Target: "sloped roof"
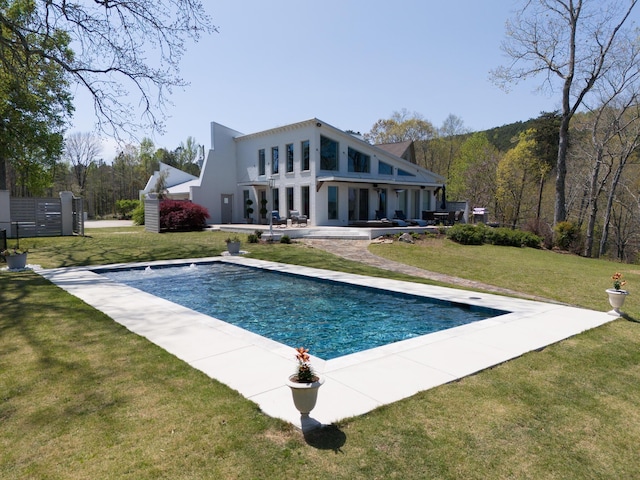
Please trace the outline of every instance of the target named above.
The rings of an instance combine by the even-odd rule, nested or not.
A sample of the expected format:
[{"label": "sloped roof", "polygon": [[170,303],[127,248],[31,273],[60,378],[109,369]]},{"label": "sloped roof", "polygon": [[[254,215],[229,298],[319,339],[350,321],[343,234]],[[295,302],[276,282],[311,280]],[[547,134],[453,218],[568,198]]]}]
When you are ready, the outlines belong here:
[{"label": "sloped roof", "polygon": [[411,161],[406,155],[411,148],[412,140],[407,140],[403,142],[391,143],[380,143],[376,145],[379,149],[396,156]]}]

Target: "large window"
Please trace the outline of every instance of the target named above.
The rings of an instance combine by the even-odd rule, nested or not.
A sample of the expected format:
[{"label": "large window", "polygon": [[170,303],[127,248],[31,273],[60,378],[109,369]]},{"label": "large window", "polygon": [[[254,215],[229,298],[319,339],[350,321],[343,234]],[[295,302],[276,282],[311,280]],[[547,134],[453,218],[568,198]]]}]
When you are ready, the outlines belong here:
[{"label": "large window", "polygon": [[398,169],[398,175],[401,176],[408,176],[415,177],[415,175],[411,173],[401,169]]},{"label": "large window", "polygon": [[378,209],[376,213],[376,220],[380,220],[387,217],[387,189],[378,189],[378,198],[379,200],[378,205]]},{"label": "large window", "polygon": [[321,135],[321,159],[320,170],[326,170],[335,171],[339,170],[339,144],[335,141]]},{"label": "large window", "polygon": [[272,191],[272,206],[273,204],[272,210],[276,210],[279,211],[279,189],[275,187]]},{"label": "large window", "polygon": [[278,174],[279,172],[279,148],[277,147],[272,147],[271,152],[272,162],[271,169],[271,173],[274,174]]},{"label": "large window", "polygon": [[379,161],[378,164],[378,174],[385,175],[392,175],[393,173],[393,168],[391,165],[381,161]]},{"label": "large window", "polygon": [[328,220],[338,220],[338,186],[328,186]]},{"label": "large window", "polygon": [[294,188],[292,187],[287,187],[286,190],[287,212],[287,218],[289,215],[289,211],[294,210]]},{"label": "large window", "polygon": [[310,212],[310,186],[301,186],[301,213],[309,218]]},{"label": "large window", "polygon": [[349,147],[348,150],[348,171],[351,172],[366,173],[370,173],[370,156]]},{"label": "large window", "polygon": [[349,221],[368,220],[369,214],[369,189],[363,189],[349,188],[348,192],[349,198],[348,211]]},{"label": "large window", "polygon": [[266,170],[265,167],[266,163],[265,158],[265,149],[260,149],[258,153],[259,158],[258,162],[259,168],[259,175],[265,175]]},{"label": "large window", "polygon": [[310,149],[309,140],[304,140],[306,141],[301,142],[302,158],[301,166],[301,170],[306,171],[310,170]]},{"label": "large window", "polygon": [[294,145],[292,144],[287,144],[286,147],[286,170],[288,173],[293,172],[294,166]]}]

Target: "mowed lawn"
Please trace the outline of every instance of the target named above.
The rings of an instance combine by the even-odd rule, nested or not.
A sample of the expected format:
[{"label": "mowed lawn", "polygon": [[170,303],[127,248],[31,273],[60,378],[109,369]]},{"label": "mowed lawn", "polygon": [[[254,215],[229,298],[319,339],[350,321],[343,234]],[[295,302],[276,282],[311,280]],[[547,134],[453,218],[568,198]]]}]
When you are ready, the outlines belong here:
[{"label": "mowed lawn", "polygon": [[[503,364],[305,436],[283,421],[264,416],[257,406],[226,386],[206,376],[31,272],[0,272],[0,479],[236,479],[305,477],[311,479],[439,478],[458,479],[640,479],[640,271],[640,267],[543,251],[490,246],[464,247],[439,238],[415,244],[371,245],[373,253],[427,269],[598,310],[609,310],[604,291],[615,271],[623,272],[631,293],[624,308],[627,317]],[[136,228],[87,230],[88,237],[23,239],[21,245],[30,247],[29,263],[50,267],[212,256],[223,251],[225,234],[212,232],[153,234]],[[243,244],[253,257],[364,274],[410,279],[339,258],[301,244]]]}]

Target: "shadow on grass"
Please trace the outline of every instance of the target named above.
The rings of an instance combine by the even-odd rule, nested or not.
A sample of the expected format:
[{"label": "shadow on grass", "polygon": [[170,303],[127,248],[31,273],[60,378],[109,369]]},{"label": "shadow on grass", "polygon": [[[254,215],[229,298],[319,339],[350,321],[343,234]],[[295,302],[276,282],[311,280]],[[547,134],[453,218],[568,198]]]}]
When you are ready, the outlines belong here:
[{"label": "shadow on grass", "polygon": [[621,315],[622,318],[631,322],[640,323],[640,319],[634,317],[628,314],[623,312]]},{"label": "shadow on grass", "polygon": [[329,425],[321,428],[315,429],[308,432],[304,433],[304,437],[307,444],[312,447],[322,450],[332,450],[336,453],[342,453],[341,448],[346,442],[346,434],[334,425]]}]

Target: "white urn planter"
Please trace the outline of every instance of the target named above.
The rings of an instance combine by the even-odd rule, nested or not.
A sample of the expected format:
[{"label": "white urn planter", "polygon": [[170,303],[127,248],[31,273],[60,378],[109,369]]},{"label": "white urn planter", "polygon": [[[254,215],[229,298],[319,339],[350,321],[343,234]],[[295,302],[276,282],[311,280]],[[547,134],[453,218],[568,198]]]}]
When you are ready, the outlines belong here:
[{"label": "white urn planter", "polygon": [[20,270],[26,268],[27,256],[27,252],[19,254],[13,254],[5,256],[8,268],[11,270]]},{"label": "white urn planter", "polygon": [[620,308],[623,306],[625,299],[629,292],[625,290],[618,290],[611,288],[613,289],[607,289],[606,292],[608,295],[609,302],[612,308],[614,309],[608,312],[610,315],[621,316]]},{"label": "white urn planter", "polygon": [[302,383],[295,381],[298,375],[291,375],[286,383],[290,387],[295,407],[303,416],[308,416],[311,411],[316,406],[318,391],[324,382],[324,378],[320,378],[316,381],[309,383]]}]

